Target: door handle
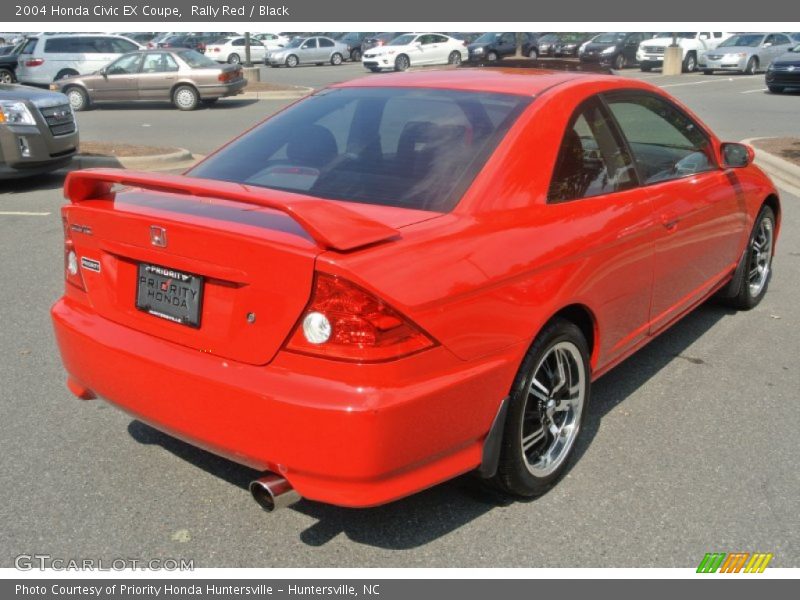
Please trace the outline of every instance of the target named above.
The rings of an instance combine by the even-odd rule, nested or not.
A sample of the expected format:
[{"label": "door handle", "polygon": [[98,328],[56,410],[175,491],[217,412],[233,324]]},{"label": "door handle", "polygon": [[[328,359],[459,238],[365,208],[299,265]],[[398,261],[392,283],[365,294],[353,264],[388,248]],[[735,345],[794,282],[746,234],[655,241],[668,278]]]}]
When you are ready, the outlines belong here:
[{"label": "door handle", "polygon": [[677,229],[678,224],[681,218],[676,215],[662,214],[660,218],[663,225],[667,230],[671,232]]}]

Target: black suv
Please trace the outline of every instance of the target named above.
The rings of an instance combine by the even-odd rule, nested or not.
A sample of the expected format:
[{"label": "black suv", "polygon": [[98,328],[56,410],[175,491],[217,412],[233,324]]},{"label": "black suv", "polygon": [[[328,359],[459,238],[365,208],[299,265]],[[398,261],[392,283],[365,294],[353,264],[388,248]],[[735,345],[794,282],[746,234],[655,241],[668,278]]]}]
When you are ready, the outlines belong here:
[{"label": "black suv", "polygon": [[11,84],[16,82],[16,69],[18,62],[18,56],[22,48],[25,44],[24,41],[16,45],[11,50],[0,55],[0,84]]},{"label": "black suv", "polygon": [[[512,32],[489,32],[482,35],[472,42],[468,44],[469,60],[474,61],[487,61],[492,62],[507,56],[511,56],[515,55],[517,47],[517,34]],[[531,48],[536,52],[536,38],[535,34],[527,33],[522,33],[523,39],[522,49],[523,55],[536,58],[536,55],[531,55]]]},{"label": "black suv", "polygon": [[610,66],[617,70],[637,64],[636,54],[639,45],[643,40],[651,38],[653,34],[639,32],[631,33],[607,32],[597,35],[587,44],[583,46],[579,54],[580,62],[585,63],[597,63]]}]

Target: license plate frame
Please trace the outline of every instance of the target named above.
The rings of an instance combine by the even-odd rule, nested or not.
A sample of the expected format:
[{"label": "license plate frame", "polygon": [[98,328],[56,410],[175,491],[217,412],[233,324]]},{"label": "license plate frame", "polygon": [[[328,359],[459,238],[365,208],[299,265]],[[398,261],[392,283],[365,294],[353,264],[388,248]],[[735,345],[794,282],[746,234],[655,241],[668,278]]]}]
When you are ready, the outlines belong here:
[{"label": "license plate frame", "polygon": [[200,328],[202,312],[202,302],[204,294],[205,278],[199,275],[150,263],[140,262],[137,266],[136,295],[135,305],[137,309],[153,316],[181,325],[193,328]]}]

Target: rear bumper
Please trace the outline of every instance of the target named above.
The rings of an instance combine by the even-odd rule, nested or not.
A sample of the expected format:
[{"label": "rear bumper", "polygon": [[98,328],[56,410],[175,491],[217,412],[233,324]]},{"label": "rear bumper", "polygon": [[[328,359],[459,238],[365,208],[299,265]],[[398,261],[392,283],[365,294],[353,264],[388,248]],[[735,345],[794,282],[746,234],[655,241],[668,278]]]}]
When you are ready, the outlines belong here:
[{"label": "rear bumper", "polygon": [[140,333],[97,316],[90,308],[70,298],[61,298],[51,310],[57,342],[74,391],[84,387],[162,431],[240,463],[283,475],[302,497],[339,505],[358,507],[377,505],[406,496],[480,466],[484,441],[503,397],[510,387],[522,348],[512,348],[504,355],[473,362],[461,362],[442,346],[392,363],[361,365],[342,363],[333,367],[328,361],[281,352],[268,366],[253,366],[225,360]]},{"label": "rear bumper", "polygon": [[197,87],[202,99],[219,98],[240,94],[246,86],[248,82],[245,78],[228,84],[201,85]]}]

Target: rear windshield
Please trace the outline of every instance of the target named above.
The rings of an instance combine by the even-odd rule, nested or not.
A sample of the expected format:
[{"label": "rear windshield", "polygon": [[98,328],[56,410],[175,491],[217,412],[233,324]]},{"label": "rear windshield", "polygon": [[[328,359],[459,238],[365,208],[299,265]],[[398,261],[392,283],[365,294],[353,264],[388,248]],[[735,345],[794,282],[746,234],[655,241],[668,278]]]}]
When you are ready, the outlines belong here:
[{"label": "rear windshield", "polygon": [[216,62],[202,54],[194,50],[186,50],[178,52],[178,56],[184,60],[189,67],[194,68],[218,68],[220,65]]},{"label": "rear windshield", "polygon": [[405,88],[353,88],[328,90],[313,96],[270,119],[221,150],[191,171],[190,175],[300,193],[322,198],[444,212],[452,209],[513,122],[531,99],[523,96],[460,91]]}]

